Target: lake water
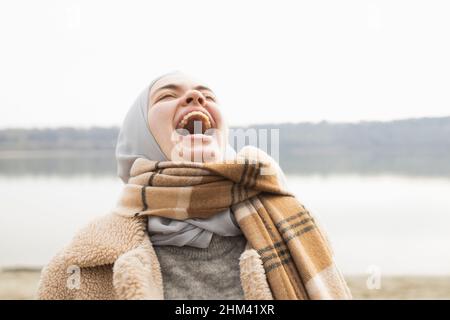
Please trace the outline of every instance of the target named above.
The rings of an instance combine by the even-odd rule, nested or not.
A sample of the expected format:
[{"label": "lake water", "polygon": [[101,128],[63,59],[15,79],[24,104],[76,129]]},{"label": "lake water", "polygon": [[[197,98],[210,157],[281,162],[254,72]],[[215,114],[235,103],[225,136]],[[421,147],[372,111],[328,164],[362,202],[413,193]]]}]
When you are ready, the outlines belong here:
[{"label": "lake water", "polygon": [[[412,177],[396,175],[356,175],[346,174],[332,175],[298,175],[290,174],[287,178],[291,189],[325,228],[333,245],[338,265],[346,274],[361,274],[374,267],[384,274],[424,274],[433,275],[450,273],[450,178]],[[76,230],[95,217],[106,213],[114,207],[122,186],[121,182],[112,175],[92,175],[83,173],[78,175],[0,175],[0,267],[42,266],[64,245],[70,240]]]}]

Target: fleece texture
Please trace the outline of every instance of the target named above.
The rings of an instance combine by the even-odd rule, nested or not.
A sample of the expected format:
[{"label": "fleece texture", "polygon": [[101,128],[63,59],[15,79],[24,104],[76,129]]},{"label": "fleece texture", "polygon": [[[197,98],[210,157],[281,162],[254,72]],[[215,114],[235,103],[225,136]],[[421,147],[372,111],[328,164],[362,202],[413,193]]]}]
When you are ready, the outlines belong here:
[{"label": "fleece texture", "polygon": [[[80,299],[84,300],[99,299],[103,300],[122,299],[151,299],[164,299],[164,293],[162,276],[160,264],[147,232],[145,217],[138,217],[126,218],[113,212],[95,220],[79,231],[70,244],[61,250],[42,271],[37,294],[37,299]],[[264,273],[261,267],[262,262],[255,251],[247,246],[239,256],[240,280],[245,299],[272,299]]]}]

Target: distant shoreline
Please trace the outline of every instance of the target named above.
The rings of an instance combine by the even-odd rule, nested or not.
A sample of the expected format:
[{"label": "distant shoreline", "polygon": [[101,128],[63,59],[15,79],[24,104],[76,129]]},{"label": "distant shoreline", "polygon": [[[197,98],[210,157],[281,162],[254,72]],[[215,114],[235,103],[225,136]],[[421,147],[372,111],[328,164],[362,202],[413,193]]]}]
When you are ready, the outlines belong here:
[{"label": "distant shoreline", "polygon": [[86,149],[82,150],[78,149],[40,149],[38,150],[0,150],[0,159],[45,159],[59,157],[64,157],[89,158],[110,157],[114,157],[114,149]]},{"label": "distant shoreline", "polygon": [[[240,128],[245,132],[249,129],[279,130],[279,143],[275,147],[281,168],[287,173],[310,174],[340,174],[355,173],[363,175],[395,174],[424,177],[450,177],[450,116],[440,118],[423,118],[380,122],[338,123],[323,122],[315,123],[290,123],[258,125]],[[42,129],[0,129],[0,175],[8,176],[17,175],[62,175],[66,176],[82,174],[99,175],[116,175],[115,147],[120,127],[95,127],[90,129],[64,128]],[[261,141],[253,141],[247,136],[244,144],[252,144],[260,147],[267,151],[271,151],[273,140],[261,146]],[[237,140],[229,142],[237,149],[243,146]]]}]

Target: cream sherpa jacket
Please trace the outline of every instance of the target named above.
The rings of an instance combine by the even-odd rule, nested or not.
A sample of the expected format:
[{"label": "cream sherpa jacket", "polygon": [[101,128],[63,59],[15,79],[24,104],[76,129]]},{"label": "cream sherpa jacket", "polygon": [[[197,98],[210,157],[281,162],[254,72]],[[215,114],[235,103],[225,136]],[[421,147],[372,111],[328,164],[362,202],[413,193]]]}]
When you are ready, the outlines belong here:
[{"label": "cream sherpa jacket", "polygon": [[[164,299],[162,276],[159,263],[146,229],[146,217],[127,218],[111,213],[94,221],[80,231],[68,246],[58,253],[42,271],[37,295],[39,299]],[[240,258],[240,277],[245,299],[274,299],[269,288],[260,256],[255,250],[250,248],[248,243]]]}]

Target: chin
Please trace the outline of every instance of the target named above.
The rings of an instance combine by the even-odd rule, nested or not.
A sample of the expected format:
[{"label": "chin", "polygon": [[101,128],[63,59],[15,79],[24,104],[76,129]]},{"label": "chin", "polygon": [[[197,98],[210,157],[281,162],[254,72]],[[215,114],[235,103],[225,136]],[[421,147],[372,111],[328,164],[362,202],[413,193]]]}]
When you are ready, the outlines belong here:
[{"label": "chin", "polygon": [[215,148],[208,146],[202,146],[194,148],[182,148],[175,152],[171,160],[178,161],[201,162],[217,162],[221,160],[221,153],[219,148]]}]

